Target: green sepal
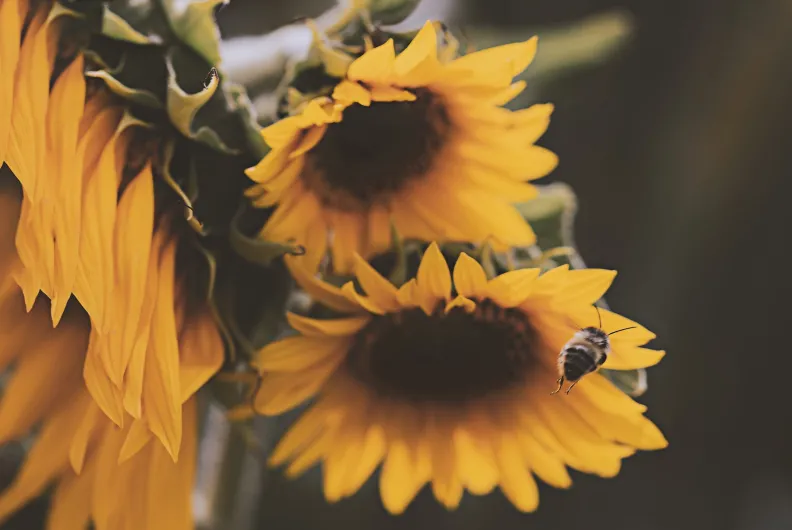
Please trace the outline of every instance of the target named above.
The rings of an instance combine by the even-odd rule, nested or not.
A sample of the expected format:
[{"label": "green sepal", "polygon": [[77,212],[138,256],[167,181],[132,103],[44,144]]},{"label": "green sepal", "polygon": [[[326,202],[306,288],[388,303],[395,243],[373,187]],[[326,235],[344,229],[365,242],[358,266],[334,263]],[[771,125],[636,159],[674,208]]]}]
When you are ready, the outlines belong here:
[{"label": "green sepal", "polygon": [[90,77],[103,80],[110,91],[124,99],[141,106],[152,109],[162,109],[162,104],[159,98],[153,93],[147,90],[140,88],[132,88],[126,85],[120,80],[113,75],[113,70],[92,70],[85,72],[86,77]]},{"label": "green sepal", "polygon": [[216,256],[201,244],[195,244],[194,246],[204,258],[208,269],[206,292],[206,302],[209,308],[213,318],[218,327],[225,346],[226,361],[231,363],[236,362],[237,356],[237,350],[233,335],[232,335],[224,318],[224,313],[218,308],[216,295],[217,273],[218,268]]},{"label": "green sepal", "polygon": [[213,13],[222,0],[205,0],[190,2],[170,0],[125,0],[103,5],[100,22],[93,30],[86,54],[91,60],[90,75],[103,80],[111,91],[147,112],[151,110],[165,111],[160,118],[147,116],[150,121],[170,121],[174,128],[187,138],[227,154],[236,154],[253,150],[258,156],[258,147],[253,139],[260,132],[251,103],[240,86],[225,87],[222,70],[218,70],[219,56],[219,34],[214,22]]},{"label": "green sepal", "polygon": [[115,40],[121,40],[137,44],[149,44],[150,40],[147,36],[137,31],[123,18],[110,10],[109,6],[103,5],[104,10],[102,18],[101,33]]},{"label": "green sepal", "polygon": [[255,236],[245,235],[238,224],[247,207],[243,204],[232,221],[229,231],[229,243],[232,249],[240,256],[249,262],[261,265],[269,265],[274,261],[286,255],[294,255],[296,256],[305,254],[305,248],[293,242],[283,242],[267,241]]},{"label": "green sepal", "polygon": [[163,8],[167,14],[171,28],[181,41],[190,46],[210,63],[214,65],[219,65],[221,61],[219,49],[220,33],[214,19],[215,10],[219,4],[227,4],[229,0],[193,0],[186,4],[180,0],[160,0]]},{"label": "green sepal", "polygon": [[369,0],[369,9],[372,22],[376,24],[389,25],[394,25],[403,21],[412,14],[417,7],[421,0]]}]

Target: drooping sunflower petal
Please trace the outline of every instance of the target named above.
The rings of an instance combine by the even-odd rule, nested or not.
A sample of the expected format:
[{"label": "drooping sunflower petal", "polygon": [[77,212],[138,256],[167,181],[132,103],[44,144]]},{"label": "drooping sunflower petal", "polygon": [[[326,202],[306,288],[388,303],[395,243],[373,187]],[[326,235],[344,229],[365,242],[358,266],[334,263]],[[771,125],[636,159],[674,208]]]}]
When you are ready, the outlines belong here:
[{"label": "drooping sunflower petal", "polygon": [[182,407],[179,371],[179,350],[174,310],[174,273],[176,245],[175,239],[165,245],[160,260],[160,274],[158,284],[158,295],[153,315],[150,339],[146,359],[146,374],[143,387],[143,406],[147,413],[148,422],[152,431],[162,443],[175,462],[178,459],[182,436]]},{"label": "drooping sunflower petal", "polygon": [[59,407],[50,417],[44,425],[28,455],[23,466],[12,485],[0,494],[0,520],[4,519],[10,514],[43,491],[46,486],[68,466],[69,456],[69,445],[62,442],[69,439],[76,430],[89,399],[86,393],[80,393],[72,399],[61,402]]}]

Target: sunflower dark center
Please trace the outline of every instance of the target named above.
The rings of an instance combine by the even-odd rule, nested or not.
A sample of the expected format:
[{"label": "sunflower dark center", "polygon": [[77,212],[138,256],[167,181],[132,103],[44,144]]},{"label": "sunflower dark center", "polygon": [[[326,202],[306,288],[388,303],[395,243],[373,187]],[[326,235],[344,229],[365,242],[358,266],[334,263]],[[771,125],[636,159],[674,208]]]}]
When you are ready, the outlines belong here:
[{"label": "sunflower dark center", "polygon": [[352,375],[384,396],[421,402],[463,402],[485,396],[521,382],[536,362],[539,345],[537,332],[525,314],[517,309],[502,308],[490,300],[480,301],[472,314],[461,308],[454,308],[447,315],[441,306],[429,317],[420,308],[376,317],[358,334],[347,358],[347,365]]},{"label": "sunflower dark center", "polygon": [[426,89],[413,90],[416,96],[416,101],[372,102],[370,106],[353,105],[344,110],[342,122],[329,124],[322,139],[307,155],[303,177],[308,187],[316,193],[325,205],[347,211],[360,211],[382,202],[410,181],[426,176],[445,141],[450,127],[449,117],[441,99]]}]

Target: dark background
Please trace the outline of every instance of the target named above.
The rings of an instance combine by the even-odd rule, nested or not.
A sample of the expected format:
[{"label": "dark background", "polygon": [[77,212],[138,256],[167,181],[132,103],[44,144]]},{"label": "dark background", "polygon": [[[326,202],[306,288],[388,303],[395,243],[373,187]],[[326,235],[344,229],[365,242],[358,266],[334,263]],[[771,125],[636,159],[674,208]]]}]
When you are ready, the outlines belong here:
[{"label": "dark background", "polygon": [[[575,236],[588,266],[618,269],[620,274],[608,296],[609,305],[653,329],[669,355],[649,372],[650,389],[642,400],[671,442],[667,450],[631,456],[616,479],[605,480],[575,473],[573,488],[565,492],[542,486],[539,511],[520,515],[498,491],[483,499],[466,495],[457,512],[445,512],[425,489],[401,518],[386,515],[372,483],[352,498],[330,506],[323,501],[316,471],[296,481],[286,481],[276,472],[267,472],[254,528],[275,529],[499,529],[536,528],[606,530],[789,530],[792,526],[792,408],[787,377],[792,374],[792,341],[787,337],[790,318],[789,244],[792,225],[792,161],[788,153],[792,130],[792,3],[788,0],[458,0],[456,24],[495,25],[502,28],[569,24],[607,9],[619,8],[632,16],[632,38],[604,64],[567,75],[544,88],[541,98],[557,105],[549,132],[540,142],[560,155],[561,164],[549,179],[568,182],[580,197]],[[224,36],[262,32],[301,16],[318,16],[331,2],[314,0],[235,0],[219,13]],[[34,504],[3,528],[37,528],[29,519],[41,513],[42,504]]]}]

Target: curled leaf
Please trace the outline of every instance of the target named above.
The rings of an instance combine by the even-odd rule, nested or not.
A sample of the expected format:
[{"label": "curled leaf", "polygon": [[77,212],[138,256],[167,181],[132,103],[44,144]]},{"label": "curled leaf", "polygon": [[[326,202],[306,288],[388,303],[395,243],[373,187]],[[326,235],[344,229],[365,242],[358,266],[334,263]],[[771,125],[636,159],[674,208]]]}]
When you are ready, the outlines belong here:
[{"label": "curled leaf", "polygon": [[147,44],[151,41],[148,37],[134,29],[125,19],[110,10],[109,6],[104,5],[104,10],[102,18],[102,25],[101,30],[102,34],[114,39],[126,41],[138,44]]},{"label": "curled leaf", "polygon": [[211,68],[203,89],[195,94],[188,94],[179,86],[171,58],[167,56],[166,63],[168,71],[168,81],[166,107],[168,115],[172,123],[184,136],[193,140],[204,143],[219,151],[229,154],[237,154],[238,150],[230,148],[225,144],[216,131],[205,125],[193,131],[193,122],[198,111],[209,102],[219,86],[219,76],[215,68]]},{"label": "curled leaf", "polygon": [[191,47],[202,56],[211,64],[218,66],[222,60],[219,51],[220,34],[215,22],[214,13],[216,7],[220,4],[227,4],[229,0],[194,0],[188,1],[180,0],[160,0],[164,9],[168,16],[171,29],[179,39]]},{"label": "curled leaf", "polygon": [[641,369],[621,371],[602,369],[601,373],[606,377],[618,388],[632,397],[638,397],[645,393],[648,388],[646,369]]},{"label": "curled leaf", "polygon": [[120,81],[108,70],[97,70],[84,73],[87,77],[91,77],[103,80],[109,89],[117,95],[125,99],[145,107],[155,109],[162,109],[162,104],[155,94],[146,90],[133,88],[126,85]]}]

